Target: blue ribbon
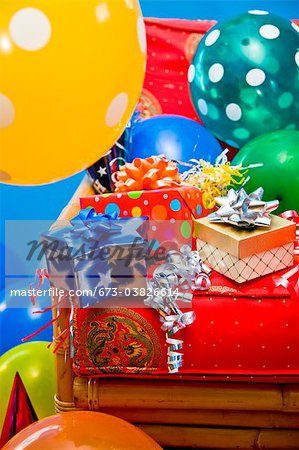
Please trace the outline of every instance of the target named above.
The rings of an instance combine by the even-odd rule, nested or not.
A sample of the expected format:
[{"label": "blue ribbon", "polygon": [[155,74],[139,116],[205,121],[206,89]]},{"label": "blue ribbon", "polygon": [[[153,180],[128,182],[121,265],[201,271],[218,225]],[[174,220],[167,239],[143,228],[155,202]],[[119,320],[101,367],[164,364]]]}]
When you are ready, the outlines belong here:
[{"label": "blue ribbon", "polygon": [[73,218],[70,222],[72,225],[71,232],[75,238],[82,238],[88,241],[95,241],[101,239],[103,236],[103,234],[109,233],[119,233],[123,227],[114,222],[119,219],[117,213],[115,212],[110,215],[101,213],[97,214],[93,208],[86,208],[88,209],[81,210],[77,216]]}]

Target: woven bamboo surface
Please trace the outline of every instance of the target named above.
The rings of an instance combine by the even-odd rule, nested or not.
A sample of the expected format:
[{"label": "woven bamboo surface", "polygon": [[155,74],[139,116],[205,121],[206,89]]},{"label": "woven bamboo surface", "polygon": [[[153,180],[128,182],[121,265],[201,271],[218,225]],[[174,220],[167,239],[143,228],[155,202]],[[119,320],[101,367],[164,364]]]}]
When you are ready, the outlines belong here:
[{"label": "woven bamboo surface", "polygon": [[239,427],[244,428],[248,427],[257,428],[281,428],[298,429],[299,423],[299,417],[297,413],[286,413],[270,411],[214,410],[194,409],[171,409],[139,408],[131,408],[123,407],[113,408],[101,408],[101,412],[114,415],[130,422],[136,423],[149,424],[156,422],[160,424],[175,425],[211,426],[232,427]]},{"label": "woven bamboo surface", "polygon": [[75,402],[78,407],[96,410],[109,407],[116,408],[120,407],[129,408],[168,409],[196,409],[213,410],[270,411],[299,412],[299,404],[298,399],[299,385],[274,384],[214,382],[157,380],[123,379],[80,378],[76,377],[74,381],[74,392]]},{"label": "woven bamboo surface", "polygon": [[174,447],[184,447],[190,449],[195,448],[225,450],[230,450],[234,449],[243,450],[256,449],[298,450],[299,446],[299,430],[273,430],[230,428],[213,428],[172,426],[152,425],[144,424],[139,427],[154,438],[161,446]]}]

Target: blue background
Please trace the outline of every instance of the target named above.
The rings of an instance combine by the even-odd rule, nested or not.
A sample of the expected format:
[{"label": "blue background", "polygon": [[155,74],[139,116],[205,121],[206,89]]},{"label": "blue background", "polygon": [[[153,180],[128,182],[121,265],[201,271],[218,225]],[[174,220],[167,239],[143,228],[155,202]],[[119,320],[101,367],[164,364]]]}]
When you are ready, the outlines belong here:
[{"label": "blue background", "polygon": [[248,10],[255,9],[266,10],[290,19],[298,18],[298,0],[288,0],[284,1],[278,0],[257,0],[253,1],[243,0],[232,0],[230,1],[224,0],[139,0],[144,16],[166,17],[175,18],[221,20],[225,19]]},{"label": "blue background", "polygon": [[[5,295],[4,284],[4,228],[5,220],[23,219],[44,219],[55,220],[61,210],[69,200],[82,178],[82,173],[60,182],[38,187],[19,187],[0,184],[0,249],[1,253],[0,264],[0,302],[4,300]],[[273,0],[263,1],[259,0],[253,1],[236,0],[232,1],[220,0],[208,0],[204,1],[196,0],[141,0],[140,2],[144,16],[165,17],[192,19],[214,19],[218,20],[225,19],[233,15],[252,9],[264,9],[287,18],[299,18],[298,4],[297,0],[283,1]],[[0,324],[0,343],[1,341],[1,322]],[[44,338],[41,334],[40,338]]]}]

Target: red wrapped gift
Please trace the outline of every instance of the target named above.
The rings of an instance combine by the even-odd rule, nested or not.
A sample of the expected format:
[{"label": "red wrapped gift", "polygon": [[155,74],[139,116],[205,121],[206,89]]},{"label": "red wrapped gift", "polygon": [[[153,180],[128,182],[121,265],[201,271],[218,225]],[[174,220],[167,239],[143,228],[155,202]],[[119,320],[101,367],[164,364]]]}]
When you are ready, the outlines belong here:
[{"label": "red wrapped gift", "polygon": [[193,223],[192,219],[207,215],[210,211],[202,208],[202,192],[195,187],[183,186],[172,189],[160,189],[156,190],[115,193],[85,197],[81,198],[81,208],[93,207],[97,213],[106,213],[110,214],[114,212],[118,213],[120,217],[129,217],[148,216],[153,222],[150,227],[148,237],[149,241],[157,241],[157,245],[171,241],[173,244],[176,240],[178,248],[185,244],[190,243],[191,234]]},{"label": "red wrapped gift", "polygon": [[[231,377],[257,376],[278,377],[299,376],[299,313],[298,290],[288,277],[289,273],[298,280],[297,268],[290,271],[284,271],[249,282],[241,286],[214,272],[211,277],[212,286],[208,292],[203,292],[194,296],[192,307],[197,317],[193,324],[177,332],[175,337],[184,341],[182,352],[184,357],[184,363],[178,374],[189,377],[198,376],[216,376]],[[110,374],[126,376],[137,373],[147,376],[177,376],[168,374],[167,359],[167,346],[157,311],[150,308],[116,308],[108,309],[76,310],[74,321],[74,343],[75,349],[74,368],[77,375],[98,377]]]}]

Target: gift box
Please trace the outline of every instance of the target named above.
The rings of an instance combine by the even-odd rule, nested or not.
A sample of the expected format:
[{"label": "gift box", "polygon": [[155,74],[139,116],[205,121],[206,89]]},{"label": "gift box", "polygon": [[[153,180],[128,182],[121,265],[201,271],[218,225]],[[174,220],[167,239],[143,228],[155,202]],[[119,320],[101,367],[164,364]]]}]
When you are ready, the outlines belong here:
[{"label": "gift box", "polygon": [[196,187],[181,186],[175,188],[125,192],[84,197],[80,199],[81,208],[93,207],[96,212],[109,214],[115,212],[121,217],[131,217],[148,216],[151,221],[148,232],[149,245],[156,248],[163,244],[170,243],[178,248],[186,244],[190,244],[193,230],[193,218],[198,218],[207,215],[210,211],[202,207],[202,192]]},{"label": "gift box", "polygon": [[289,221],[277,216],[272,216],[270,228],[240,229],[227,224],[210,222],[208,217],[202,218],[196,221],[197,249],[205,264],[220,273],[240,283],[277,271],[281,270],[293,264],[293,257],[295,234],[295,225]]},{"label": "gift box", "polygon": [[[174,336],[182,341],[183,364],[179,371],[180,376],[204,375],[239,376],[276,376],[299,375],[298,306],[298,294],[291,290],[291,286],[296,284],[296,272],[289,276],[290,268],[241,285],[215,272],[211,276],[211,288],[207,291],[199,291],[194,295],[192,305],[196,318],[193,324],[178,331]],[[85,310],[76,309],[74,320],[74,371],[77,376],[103,377],[108,375],[127,376],[134,374],[152,376],[174,377],[177,375],[168,373],[167,358],[167,345],[158,312],[151,308],[98,308]],[[191,308],[183,308],[182,312],[187,313]],[[290,288],[285,288],[287,279]]]},{"label": "gift box", "polygon": [[48,272],[51,285],[66,292],[71,292],[71,296],[79,298],[79,306],[84,308],[101,301],[108,300],[115,291],[118,297],[126,297],[124,289],[141,288],[146,288],[147,269],[145,260],[147,245],[147,228],[148,224],[147,217],[140,217],[130,219],[118,218],[116,214],[110,215],[96,214],[93,208],[82,210],[76,217],[62,227],[57,227],[42,235],[42,244],[46,259]]}]

